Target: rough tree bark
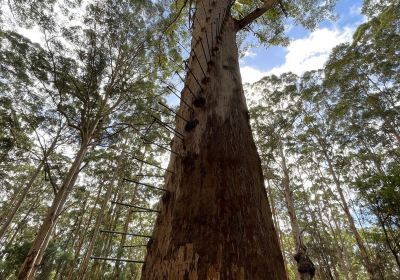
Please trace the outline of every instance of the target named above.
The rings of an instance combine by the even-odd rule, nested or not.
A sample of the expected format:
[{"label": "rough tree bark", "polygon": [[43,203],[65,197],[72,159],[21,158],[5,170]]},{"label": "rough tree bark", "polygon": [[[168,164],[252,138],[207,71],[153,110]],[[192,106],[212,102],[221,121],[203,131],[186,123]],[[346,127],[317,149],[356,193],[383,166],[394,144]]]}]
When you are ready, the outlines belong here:
[{"label": "rough tree bark", "polygon": [[290,185],[290,177],[289,170],[286,163],[286,158],[283,150],[283,146],[281,141],[279,149],[279,155],[281,159],[281,167],[283,172],[282,185],[285,198],[285,202],[288,212],[291,228],[292,234],[296,248],[296,252],[294,258],[297,263],[297,270],[299,274],[301,280],[310,280],[314,278],[315,272],[315,267],[313,263],[309,257],[307,253],[307,249],[302,240],[301,232],[296,213],[294,203],[293,192]]},{"label": "rough tree bark", "polygon": [[[187,104],[193,104],[194,110],[181,103],[179,114],[193,121],[189,124],[177,118],[176,129],[185,136],[183,141],[175,137],[171,148],[182,156],[171,155],[168,169],[174,173],[166,173],[166,188],[170,191],[162,197],[161,212],[157,220],[152,237],[148,244],[148,251],[142,271],[142,279],[271,279],[275,280],[286,279],[284,264],[273,222],[262,173],[260,160],[252,137],[247,106],[245,101],[239,69],[236,36],[238,24],[229,14],[231,0],[198,0],[192,36],[192,52],[197,58],[191,56],[182,97]],[[198,59],[207,73],[207,79],[202,73]],[[220,38],[216,35],[221,28]],[[205,54],[202,50],[202,43],[205,47]]]}]

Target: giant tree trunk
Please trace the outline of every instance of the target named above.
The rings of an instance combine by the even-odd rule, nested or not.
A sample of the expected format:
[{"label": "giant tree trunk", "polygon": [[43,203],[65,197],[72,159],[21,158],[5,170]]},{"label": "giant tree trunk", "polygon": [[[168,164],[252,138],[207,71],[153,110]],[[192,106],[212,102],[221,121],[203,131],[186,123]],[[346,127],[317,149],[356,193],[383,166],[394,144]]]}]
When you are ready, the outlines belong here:
[{"label": "giant tree trunk", "polygon": [[[157,220],[152,238],[148,245],[148,251],[142,271],[142,279],[266,279],[277,280],[286,279],[284,264],[264,185],[261,164],[251,132],[248,111],[244,96],[239,69],[235,25],[234,20],[228,15],[224,20],[221,36],[211,58],[206,60],[202,53],[201,40],[207,49],[216,44],[217,39],[215,26],[224,19],[224,11],[229,11],[230,0],[207,1],[199,0],[192,37],[192,48],[202,64],[203,69],[207,69],[209,79],[204,79],[198,61],[192,56],[189,61],[189,68],[191,73],[187,75],[182,97],[187,102],[195,107],[193,113],[186,105],[181,104],[179,113],[188,119],[197,120],[198,124],[195,128],[185,127],[185,122],[177,119],[176,126],[177,130],[184,135],[184,142],[175,137],[171,148],[183,157],[171,156],[168,169],[174,172],[166,174],[166,188],[170,191],[162,199],[161,212]],[[188,90],[205,97],[205,105]],[[202,81],[202,90],[193,76]]]}]

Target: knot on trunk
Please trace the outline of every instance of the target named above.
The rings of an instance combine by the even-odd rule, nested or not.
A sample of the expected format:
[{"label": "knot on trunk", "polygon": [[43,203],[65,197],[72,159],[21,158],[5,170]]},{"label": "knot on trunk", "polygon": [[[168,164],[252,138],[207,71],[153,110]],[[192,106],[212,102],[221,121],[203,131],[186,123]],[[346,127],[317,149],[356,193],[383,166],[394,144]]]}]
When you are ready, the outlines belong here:
[{"label": "knot on trunk", "polygon": [[315,273],[315,267],[313,263],[310,258],[309,258],[305,252],[300,251],[294,255],[294,259],[296,260],[297,264],[298,271],[301,275],[301,279],[311,279],[314,277]]}]

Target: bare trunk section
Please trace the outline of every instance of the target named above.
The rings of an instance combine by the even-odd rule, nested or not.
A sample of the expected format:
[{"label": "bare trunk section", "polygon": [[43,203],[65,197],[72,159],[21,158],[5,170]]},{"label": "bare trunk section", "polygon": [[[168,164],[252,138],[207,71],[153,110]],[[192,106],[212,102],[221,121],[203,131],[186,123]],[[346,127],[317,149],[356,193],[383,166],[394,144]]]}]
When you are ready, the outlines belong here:
[{"label": "bare trunk section", "polygon": [[82,143],[73,163],[70,168],[68,173],[60,189],[57,193],[49,210],[40,228],[29,252],[27,255],[18,275],[18,279],[32,279],[35,271],[35,265],[40,257],[41,253],[45,250],[50,238],[51,233],[57,220],[59,214],[74,184],[78,174],[80,166],[87,152],[88,145],[89,141],[87,140]]},{"label": "bare trunk section", "polygon": [[[282,236],[282,231],[279,222],[276,210],[275,202],[272,193],[270,185],[270,181],[271,180],[267,179],[267,193],[270,201],[271,207],[271,211],[275,229],[276,229],[277,235],[279,241],[280,249],[283,253],[284,251],[284,246]],[[284,256],[284,261],[285,271],[287,275],[288,267],[288,266],[286,258]]]},{"label": "bare trunk section", "polygon": [[294,257],[297,263],[297,269],[301,280],[310,280],[314,278],[315,272],[315,267],[313,263],[309,257],[307,253],[307,249],[302,240],[301,232],[296,213],[294,203],[293,192],[290,186],[290,177],[289,170],[287,167],[285,155],[283,149],[282,143],[280,143],[279,152],[281,159],[281,165],[283,173],[282,184],[283,189],[285,197],[285,201],[287,208],[292,231],[292,234],[296,248],[296,253]]},{"label": "bare trunk section", "polygon": [[[100,196],[102,192],[104,184],[104,179],[102,179],[99,184],[99,187],[96,195],[90,210],[89,213],[88,217],[84,223],[80,230],[79,236],[80,236],[74,245],[75,250],[73,263],[70,264],[67,278],[65,279],[83,279],[81,278],[74,277],[75,274],[78,275],[81,268],[80,261],[81,263],[80,257],[82,250],[83,244],[84,246],[85,237],[88,237],[87,231],[90,228],[92,224],[92,220],[96,207],[100,200]],[[85,258],[85,255],[81,256]],[[104,213],[101,214],[104,215]],[[75,270],[78,269],[80,270]]]},{"label": "bare trunk section", "polygon": [[[184,142],[175,137],[171,148],[183,157],[171,156],[168,169],[175,173],[166,174],[166,188],[170,191],[162,199],[161,212],[157,220],[152,237],[148,244],[148,251],[142,271],[142,279],[255,279],[277,280],[286,279],[284,264],[269,205],[259,158],[250,128],[248,111],[244,96],[239,69],[235,25],[229,14],[230,0],[208,1],[197,1],[198,8],[196,14],[198,22],[194,21],[192,48],[205,69],[208,63],[208,79],[204,79],[198,61],[192,56],[189,61],[189,68],[193,74],[188,74],[182,96],[186,103],[194,104],[194,112],[182,103],[179,112],[188,119],[195,120],[198,125],[192,129],[185,129],[186,122],[177,119],[176,129],[184,135]],[[202,55],[201,42],[208,48],[212,51],[211,60]],[[216,25],[223,21],[223,29],[217,45]],[[204,97],[205,105],[192,95],[189,90]],[[193,75],[203,82],[201,90]],[[215,48],[211,50],[212,41]],[[224,18],[225,11],[229,16]]]},{"label": "bare trunk section", "polygon": [[[125,220],[123,228],[123,232],[128,232],[129,230],[129,225],[131,222],[134,209],[129,207],[128,212],[128,213]],[[126,241],[127,235],[122,235],[116,259],[121,259],[123,255],[124,248]],[[121,262],[117,261],[115,265],[114,279],[120,279],[121,269]],[[133,192],[132,197],[129,203],[131,205],[135,205],[137,200],[137,198],[138,184],[136,184],[135,183]],[[143,164],[144,163],[140,163],[138,174],[142,174]]]},{"label": "bare trunk section", "polygon": [[[132,216],[134,212],[133,208],[129,207],[127,215],[125,219],[125,220],[123,228],[123,232],[128,232],[129,230],[129,224],[130,224],[132,220]],[[116,259],[121,259],[123,255],[125,243],[126,243],[127,235],[122,235],[121,237],[121,241],[118,249]],[[121,275],[121,263],[120,261],[116,261],[113,274],[114,275],[114,279],[120,279]],[[130,205],[134,205],[137,200],[138,185],[139,184],[135,183],[134,188],[131,199],[129,203]],[[138,170],[138,174],[141,174],[143,170],[143,162],[140,162]],[[140,152],[145,155],[147,150],[147,149],[145,145],[143,151]],[[148,131],[147,130],[143,138],[147,138],[147,133]],[[134,179],[138,180],[138,177]]]},{"label": "bare trunk section", "polygon": [[94,246],[96,242],[98,236],[100,232],[100,227],[102,223],[106,208],[111,197],[113,189],[113,180],[108,187],[105,194],[104,199],[101,204],[101,207],[96,218],[92,236],[87,250],[80,265],[80,267],[77,278],[75,279],[85,279],[88,266],[90,258],[93,252]]}]

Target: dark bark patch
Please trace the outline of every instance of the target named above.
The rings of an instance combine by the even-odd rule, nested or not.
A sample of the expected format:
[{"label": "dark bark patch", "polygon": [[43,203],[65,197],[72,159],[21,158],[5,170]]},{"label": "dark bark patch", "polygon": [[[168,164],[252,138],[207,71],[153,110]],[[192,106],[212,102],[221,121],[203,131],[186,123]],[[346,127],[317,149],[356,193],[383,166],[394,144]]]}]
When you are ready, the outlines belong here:
[{"label": "dark bark patch", "polygon": [[202,83],[205,84],[207,84],[210,80],[210,78],[209,77],[205,77],[202,79]]},{"label": "dark bark patch", "polygon": [[198,155],[193,153],[189,153],[184,157],[183,161],[183,165],[185,172],[189,172],[194,170],[195,166],[195,160],[197,159]]},{"label": "dark bark patch", "polygon": [[250,126],[250,116],[249,111],[245,111],[245,117],[248,125],[249,124]]},{"label": "dark bark patch", "polygon": [[223,69],[228,70],[234,70],[234,67],[230,65],[225,65],[227,64],[223,65]]},{"label": "dark bark patch", "polygon": [[193,102],[193,105],[196,107],[201,107],[205,106],[206,101],[204,97],[200,96],[201,97],[197,97]]},{"label": "dark bark patch", "polygon": [[302,252],[299,252],[294,255],[294,259],[296,260],[297,264],[298,272],[301,274],[306,274],[310,275],[311,279],[314,277],[315,273],[315,267],[311,260],[306,254]]},{"label": "dark bark patch", "polygon": [[189,272],[187,271],[185,271],[184,278],[184,280],[189,280]]},{"label": "dark bark patch", "polygon": [[147,249],[148,251],[153,243],[153,239],[149,239],[146,248],[147,246]]},{"label": "dark bark patch", "polygon": [[206,216],[204,215],[196,215],[193,219],[193,223],[195,224],[202,225],[206,225],[208,224],[208,220]]},{"label": "dark bark patch", "polygon": [[169,191],[167,191],[167,193],[166,191],[162,197],[162,201],[165,205],[170,199],[171,195]]},{"label": "dark bark patch", "polygon": [[185,130],[188,132],[193,130],[194,129],[195,129],[199,122],[197,119],[193,119],[195,120],[191,120],[187,122],[185,126]]}]

